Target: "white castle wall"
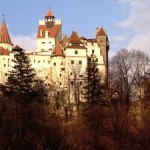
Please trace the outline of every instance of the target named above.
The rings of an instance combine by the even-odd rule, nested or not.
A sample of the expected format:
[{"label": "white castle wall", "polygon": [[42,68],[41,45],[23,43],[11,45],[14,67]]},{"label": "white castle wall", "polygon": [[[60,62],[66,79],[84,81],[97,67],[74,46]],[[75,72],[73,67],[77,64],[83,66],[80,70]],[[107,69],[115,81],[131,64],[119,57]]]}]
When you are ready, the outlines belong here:
[{"label": "white castle wall", "polygon": [[2,47],[10,51],[12,50],[13,45],[5,43],[0,43],[0,47]]}]

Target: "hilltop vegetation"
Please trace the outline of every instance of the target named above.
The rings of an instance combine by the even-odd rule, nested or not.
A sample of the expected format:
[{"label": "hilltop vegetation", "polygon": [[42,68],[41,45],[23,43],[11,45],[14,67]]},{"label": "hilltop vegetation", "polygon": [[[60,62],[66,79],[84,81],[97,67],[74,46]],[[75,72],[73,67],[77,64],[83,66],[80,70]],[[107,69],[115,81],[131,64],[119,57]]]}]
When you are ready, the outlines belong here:
[{"label": "hilltop vegetation", "polygon": [[[89,62],[86,75],[84,79],[85,83],[83,96],[85,97],[86,102],[79,101],[77,95],[77,91],[74,91],[76,98],[76,102],[74,103],[68,101],[66,91],[62,91],[51,96],[50,100],[45,99],[44,87],[41,81],[35,80],[35,76],[33,72],[34,69],[30,68],[30,61],[23,61],[28,64],[27,67],[22,67],[17,70],[20,65],[18,65],[18,57],[25,55],[23,51],[17,55],[15,71],[10,72],[7,84],[2,86],[3,94],[0,95],[0,150],[6,150],[10,149],[15,150],[62,150],[123,150],[134,149],[139,150],[143,149],[148,150],[150,149],[150,121],[149,117],[150,113],[150,83],[149,58],[139,51],[138,52],[132,51],[122,50],[115,55],[111,63],[110,75],[106,83],[100,82],[101,78],[97,73],[96,64],[93,60]],[[26,79],[24,76],[25,74],[30,77]],[[23,74],[18,73],[19,71],[24,72]],[[28,57],[24,57],[25,60],[28,60]],[[136,94],[139,96],[137,100]],[[145,71],[143,75],[143,70]]]}]

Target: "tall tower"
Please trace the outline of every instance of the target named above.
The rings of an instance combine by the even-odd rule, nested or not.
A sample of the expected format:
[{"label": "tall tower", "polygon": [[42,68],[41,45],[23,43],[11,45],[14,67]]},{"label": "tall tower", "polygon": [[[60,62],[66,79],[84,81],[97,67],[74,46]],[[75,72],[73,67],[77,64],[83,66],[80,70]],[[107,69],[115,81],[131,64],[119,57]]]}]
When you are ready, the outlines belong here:
[{"label": "tall tower", "polygon": [[11,51],[12,49],[13,43],[12,45],[11,39],[9,35],[9,34],[4,18],[3,21],[0,27],[0,47],[2,47],[7,50]]},{"label": "tall tower", "polygon": [[104,29],[102,28],[98,29],[97,28],[97,33],[96,37],[97,39],[98,45],[100,48],[101,55],[103,56],[104,62],[106,69],[106,77],[108,77],[108,57],[109,43],[108,37]]},{"label": "tall tower", "polygon": [[61,21],[60,19],[55,20],[55,18],[53,14],[51,9],[49,9],[45,16],[45,20],[39,20],[39,24],[37,36],[37,51],[39,52],[44,51],[48,51],[50,54],[51,55],[54,48],[59,42],[60,41],[62,40],[62,26]]}]

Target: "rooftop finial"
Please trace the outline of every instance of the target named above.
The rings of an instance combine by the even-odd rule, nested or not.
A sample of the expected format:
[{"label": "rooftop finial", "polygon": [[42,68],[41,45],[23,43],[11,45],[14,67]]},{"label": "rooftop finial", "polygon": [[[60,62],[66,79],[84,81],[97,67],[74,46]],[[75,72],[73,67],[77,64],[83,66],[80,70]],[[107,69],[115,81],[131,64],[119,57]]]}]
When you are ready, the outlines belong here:
[{"label": "rooftop finial", "polygon": [[2,18],[3,16],[3,21],[5,21],[5,15],[3,13]]},{"label": "rooftop finial", "polygon": [[51,9],[51,0],[50,0],[49,9],[50,11]]},{"label": "rooftop finial", "polygon": [[49,9],[51,9],[51,4],[49,4]]},{"label": "rooftop finial", "polygon": [[75,30],[74,26],[73,28],[72,26],[72,32],[76,31]]}]

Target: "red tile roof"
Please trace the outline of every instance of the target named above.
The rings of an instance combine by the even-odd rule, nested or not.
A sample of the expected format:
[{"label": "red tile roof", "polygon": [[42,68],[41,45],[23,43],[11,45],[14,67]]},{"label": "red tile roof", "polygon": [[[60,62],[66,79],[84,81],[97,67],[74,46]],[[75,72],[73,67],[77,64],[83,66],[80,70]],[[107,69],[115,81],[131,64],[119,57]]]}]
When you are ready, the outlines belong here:
[{"label": "red tile roof", "polygon": [[9,34],[5,21],[3,21],[0,28],[0,43],[3,43],[12,44]]},{"label": "red tile roof", "polygon": [[88,49],[84,46],[74,45],[68,45],[66,48],[79,49]]},{"label": "red tile roof", "polygon": [[87,38],[86,38],[82,36],[82,37],[79,38],[82,40],[87,40]]},{"label": "red tile roof", "polygon": [[10,53],[8,50],[2,47],[0,47],[0,55],[9,55]]},{"label": "red tile roof", "polygon": [[45,18],[54,17],[54,16],[51,10],[48,10],[47,15],[46,13]]},{"label": "red tile roof", "polygon": [[78,35],[77,32],[73,31],[71,35],[69,43],[76,44],[83,44],[81,41],[81,40]]},{"label": "red tile roof", "polygon": [[[46,25],[39,25],[38,30],[37,38],[45,38],[45,31],[48,31],[49,34],[47,35],[50,37],[56,37],[56,36],[61,28],[61,25],[53,25],[55,26],[51,28],[47,28]],[[40,34],[42,30],[42,37]]]},{"label": "red tile roof", "polygon": [[82,49],[86,49],[86,48],[83,44],[77,33],[78,32],[73,31],[71,35],[71,36],[68,41],[68,46],[67,44],[66,48],[71,48]]},{"label": "red tile roof", "polygon": [[104,29],[102,27],[97,34],[99,36],[107,36],[107,35]]},{"label": "red tile roof", "polygon": [[23,49],[17,45],[11,50],[14,51],[19,51]]},{"label": "red tile roof", "polygon": [[52,54],[52,57],[59,56],[65,57],[64,52],[63,54],[63,50],[60,44],[58,44],[55,48]]},{"label": "red tile roof", "polygon": [[92,42],[96,42],[98,41],[94,38],[95,39],[87,39],[87,41]]}]

